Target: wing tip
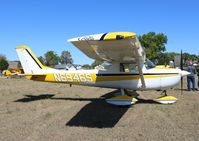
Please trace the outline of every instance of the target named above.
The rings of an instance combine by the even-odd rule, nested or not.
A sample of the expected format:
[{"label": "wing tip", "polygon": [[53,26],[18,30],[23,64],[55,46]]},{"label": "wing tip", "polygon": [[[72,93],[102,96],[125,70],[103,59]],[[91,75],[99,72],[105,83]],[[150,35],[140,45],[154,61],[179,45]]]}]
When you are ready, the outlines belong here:
[{"label": "wing tip", "polygon": [[28,46],[24,45],[19,45],[21,46],[17,46],[16,49],[30,49]]}]

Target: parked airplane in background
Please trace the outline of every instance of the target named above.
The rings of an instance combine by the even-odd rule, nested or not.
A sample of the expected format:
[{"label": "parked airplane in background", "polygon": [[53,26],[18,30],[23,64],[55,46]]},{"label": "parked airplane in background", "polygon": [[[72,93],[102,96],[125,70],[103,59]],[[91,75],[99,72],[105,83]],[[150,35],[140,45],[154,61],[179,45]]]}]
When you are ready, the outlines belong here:
[{"label": "parked airplane in background", "polygon": [[11,77],[9,78],[16,77],[23,77],[24,76],[23,69],[19,68],[15,68],[11,69],[8,69],[3,72],[3,74],[7,77]]},{"label": "parked airplane in background", "polygon": [[75,70],[71,71],[63,70],[59,70],[51,68],[44,66],[27,46],[18,46],[16,49],[27,79],[37,81],[54,82],[98,87],[112,88],[119,89],[120,91],[119,95],[112,98],[106,100],[108,103],[118,105],[127,105],[134,104],[137,100],[136,98],[128,95],[128,90],[161,90],[165,92],[165,96],[158,98],[153,100],[160,103],[167,104],[176,102],[177,98],[170,96],[166,96],[166,90],[175,86],[180,83],[181,77],[188,75],[189,72],[174,68],[156,68],[145,56],[145,52],[140,43],[135,33],[129,32],[110,32],[106,33],[79,37],[68,40],[83,52],[89,57],[96,60],[105,61],[98,69],[86,70]]}]

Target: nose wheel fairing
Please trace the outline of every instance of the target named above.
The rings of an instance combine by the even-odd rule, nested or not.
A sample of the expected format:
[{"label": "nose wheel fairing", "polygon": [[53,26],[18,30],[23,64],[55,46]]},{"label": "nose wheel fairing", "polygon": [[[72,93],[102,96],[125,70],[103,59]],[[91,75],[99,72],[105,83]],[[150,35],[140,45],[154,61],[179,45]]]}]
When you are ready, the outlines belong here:
[{"label": "nose wheel fairing", "polygon": [[154,99],[152,100],[161,104],[171,104],[175,103],[178,99],[173,96],[164,96],[157,98]]}]

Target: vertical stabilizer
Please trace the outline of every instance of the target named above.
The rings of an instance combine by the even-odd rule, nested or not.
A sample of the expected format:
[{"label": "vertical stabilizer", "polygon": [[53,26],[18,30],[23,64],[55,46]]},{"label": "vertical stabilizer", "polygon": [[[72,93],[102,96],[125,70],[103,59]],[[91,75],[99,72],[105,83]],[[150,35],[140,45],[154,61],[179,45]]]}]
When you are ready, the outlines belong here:
[{"label": "vertical stabilizer", "polygon": [[44,67],[42,64],[34,54],[29,47],[25,46],[20,46],[16,47],[16,50],[20,60],[22,66],[25,73],[26,74],[39,74],[41,73],[41,69],[45,68]]}]

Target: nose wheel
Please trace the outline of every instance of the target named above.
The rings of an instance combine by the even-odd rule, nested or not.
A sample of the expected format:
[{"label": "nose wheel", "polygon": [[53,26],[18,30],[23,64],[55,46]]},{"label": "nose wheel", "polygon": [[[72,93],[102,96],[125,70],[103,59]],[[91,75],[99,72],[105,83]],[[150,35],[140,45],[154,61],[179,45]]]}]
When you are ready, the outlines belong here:
[{"label": "nose wheel", "polygon": [[176,102],[177,102],[178,99],[177,98],[173,96],[169,96],[167,95],[167,91],[165,90],[163,90],[161,94],[164,96],[162,96],[154,99],[152,100],[161,104],[172,104]]}]

